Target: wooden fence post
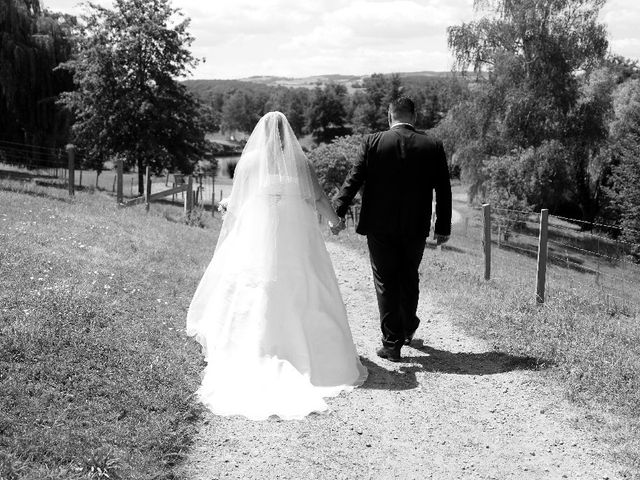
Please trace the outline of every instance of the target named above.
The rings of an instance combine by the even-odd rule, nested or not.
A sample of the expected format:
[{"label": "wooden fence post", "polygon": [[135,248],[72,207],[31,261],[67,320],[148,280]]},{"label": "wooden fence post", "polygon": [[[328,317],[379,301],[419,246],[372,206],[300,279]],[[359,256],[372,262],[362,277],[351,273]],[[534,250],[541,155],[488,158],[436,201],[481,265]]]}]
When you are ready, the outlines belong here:
[{"label": "wooden fence post", "polygon": [[123,203],[123,160],[120,159],[116,161],[117,171],[116,178],[117,176],[116,190],[117,204],[120,205]]},{"label": "wooden fence post", "polygon": [[540,228],[537,265],[537,275],[536,298],[537,303],[544,303],[545,295],[546,269],[548,252],[547,248],[548,232],[548,209],[542,209],[540,215]]},{"label": "wooden fence post", "polygon": [[484,276],[485,280],[489,280],[491,272],[491,209],[490,204],[482,204],[484,228],[483,231],[483,242],[485,262],[485,271]]},{"label": "wooden fence post", "polygon": [[187,190],[184,196],[184,213],[188,215],[191,211],[193,206],[192,200],[193,194],[192,190],[193,186],[193,178],[189,174],[187,182]]},{"label": "wooden fence post", "polygon": [[215,177],[216,176],[212,175],[212,187],[211,202],[212,204],[211,209],[212,213],[212,217],[215,217]]},{"label": "wooden fence post", "polygon": [[75,146],[69,143],[66,147],[68,158],[68,173],[69,171],[68,180],[68,190],[70,196],[74,196],[75,192]]},{"label": "wooden fence post", "polygon": [[150,207],[151,185],[151,175],[150,168],[151,167],[147,166],[145,172],[145,187],[144,191],[145,203],[145,208],[147,212],[149,211]]}]

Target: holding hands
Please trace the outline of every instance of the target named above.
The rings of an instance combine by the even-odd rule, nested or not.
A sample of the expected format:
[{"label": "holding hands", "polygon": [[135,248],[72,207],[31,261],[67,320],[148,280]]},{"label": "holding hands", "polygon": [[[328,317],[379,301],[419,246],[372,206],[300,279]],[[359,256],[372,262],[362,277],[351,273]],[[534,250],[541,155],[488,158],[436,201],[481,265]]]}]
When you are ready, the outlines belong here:
[{"label": "holding hands", "polygon": [[328,222],[330,230],[331,231],[333,235],[337,235],[343,230],[346,228],[346,223],[344,218],[342,218],[338,217],[338,221],[334,222],[330,221]]}]

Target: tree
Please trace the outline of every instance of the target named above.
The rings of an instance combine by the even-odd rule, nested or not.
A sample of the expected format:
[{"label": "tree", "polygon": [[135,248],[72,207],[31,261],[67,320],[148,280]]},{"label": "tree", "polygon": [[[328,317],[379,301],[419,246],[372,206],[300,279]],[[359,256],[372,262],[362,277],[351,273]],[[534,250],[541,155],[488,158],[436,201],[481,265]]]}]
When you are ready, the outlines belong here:
[{"label": "tree", "polygon": [[255,126],[260,116],[260,112],[255,109],[249,96],[245,91],[237,91],[227,98],[222,109],[221,120],[221,130],[225,132],[231,132],[237,130],[245,132],[251,132]]},{"label": "tree", "polygon": [[38,0],[0,0],[0,140],[50,147],[60,147],[67,142],[69,120],[54,101],[59,93],[73,89],[72,77],[66,72],[54,69],[59,63],[67,61],[71,56],[72,43],[70,31],[75,23],[74,17],[43,11]]},{"label": "tree", "polygon": [[458,156],[459,160],[473,162],[463,166],[463,171],[471,172],[476,193],[482,190],[479,186],[487,181],[482,168],[490,158],[517,155],[531,148],[537,149],[554,140],[561,142],[569,156],[572,184],[566,186],[571,190],[571,201],[580,206],[583,217],[593,218],[598,206],[592,201],[594,180],[590,175],[604,138],[602,134],[606,108],[606,95],[590,95],[588,91],[581,91],[581,86],[590,81],[590,73],[604,61],[608,44],[604,26],[598,23],[598,14],[605,0],[474,0],[476,10],[488,9],[491,13],[480,20],[448,28],[448,43],[455,56],[457,68],[464,73],[471,67],[476,74],[475,93],[464,108],[452,110],[449,124],[466,123],[470,114],[477,126],[472,136],[455,134],[463,140],[454,144],[454,150],[464,150],[473,144],[476,157]]},{"label": "tree", "polygon": [[362,132],[368,132],[384,130],[388,127],[388,122],[387,113],[389,104],[400,96],[403,90],[402,82],[398,74],[385,75],[375,73],[363,80],[363,87],[366,93],[354,95],[352,111],[352,122],[356,130]]},{"label": "tree", "polygon": [[611,140],[612,174],[605,192],[609,201],[609,213],[620,222],[622,229],[622,238],[634,245],[631,253],[640,261],[640,79],[630,79],[617,87],[614,93],[614,117],[611,123]]},{"label": "tree", "polygon": [[189,20],[182,18],[180,11],[171,7],[169,0],[115,0],[114,11],[90,3],[79,32],[76,56],[64,66],[73,73],[77,91],[62,95],[61,102],[75,114],[73,129],[75,141],[98,170],[102,169],[102,163],[111,156],[120,156],[130,166],[136,165],[139,173],[139,194],[143,193],[143,176],[145,167],[150,166],[155,173],[165,169],[176,169],[188,174],[192,171],[195,163],[207,150],[205,139],[205,122],[199,104],[175,78],[186,75],[197,62],[188,50],[193,38],[188,32]]},{"label": "tree", "polygon": [[311,133],[317,143],[326,142],[337,136],[347,133],[344,126],[346,119],[346,112],[345,103],[347,92],[345,85],[333,83],[328,83],[324,88],[316,87],[313,91],[309,107],[306,112],[306,130]]},{"label": "tree", "polygon": [[305,112],[309,106],[309,99],[308,90],[303,88],[294,89],[285,87],[280,87],[272,92],[264,108],[265,111],[279,111],[285,114],[295,134],[300,135],[304,134],[305,120]]}]

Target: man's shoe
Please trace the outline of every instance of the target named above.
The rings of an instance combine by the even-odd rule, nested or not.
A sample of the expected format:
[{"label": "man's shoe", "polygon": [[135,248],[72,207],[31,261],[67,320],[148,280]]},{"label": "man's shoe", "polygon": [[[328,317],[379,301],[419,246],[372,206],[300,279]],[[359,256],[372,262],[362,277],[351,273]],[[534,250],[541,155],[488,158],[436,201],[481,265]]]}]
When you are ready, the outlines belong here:
[{"label": "man's shoe", "polygon": [[404,341],[404,345],[410,345],[413,340],[415,332],[415,331],[406,336]]},{"label": "man's shoe", "polygon": [[376,351],[377,355],[382,358],[393,362],[397,362],[401,361],[400,350],[386,347],[383,346]]}]

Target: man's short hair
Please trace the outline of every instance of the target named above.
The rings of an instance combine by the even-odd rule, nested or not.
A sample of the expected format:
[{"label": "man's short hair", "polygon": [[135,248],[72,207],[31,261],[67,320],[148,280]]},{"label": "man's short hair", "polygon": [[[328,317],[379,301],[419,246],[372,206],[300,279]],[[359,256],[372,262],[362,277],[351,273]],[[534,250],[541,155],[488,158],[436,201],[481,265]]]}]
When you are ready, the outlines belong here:
[{"label": "man's short hair", "polygon": [[413,101],[408,97],[404,96],[400,96],[400,97],[390,103],[389,110],[393,118],[402,117],[413,117],[415,114],[415,106]]}]

